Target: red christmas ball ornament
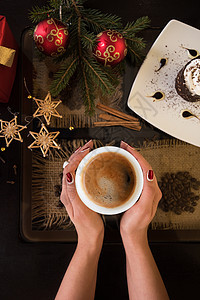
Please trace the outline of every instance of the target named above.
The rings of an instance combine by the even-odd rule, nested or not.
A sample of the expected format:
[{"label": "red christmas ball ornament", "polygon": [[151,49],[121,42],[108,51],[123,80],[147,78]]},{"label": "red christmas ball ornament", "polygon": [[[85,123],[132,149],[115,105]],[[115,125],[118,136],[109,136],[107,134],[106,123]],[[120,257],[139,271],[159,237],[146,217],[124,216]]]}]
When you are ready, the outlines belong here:
[{"label": "red christmas ball ornament", "polygon": [[49,18],[42,21],[35,27],[34,34],[34,40],[37,47],[40,51],[48,56],[57,56],[63,54],[68,46],[69,42],[69,33],[67,28],[61,21],[51,18]]},{"label": "red christmas ball ornament", "polygon": [[105,66],[114,66],[116,65],[123,60],[127,53],[127,49],[126,42],[123,36],[118,32],[114,30],[106,30],[108,31],[104,31],[97,35],[97,42],[98,42],[97,46],[94,50],[94,54],[97,60]]}]

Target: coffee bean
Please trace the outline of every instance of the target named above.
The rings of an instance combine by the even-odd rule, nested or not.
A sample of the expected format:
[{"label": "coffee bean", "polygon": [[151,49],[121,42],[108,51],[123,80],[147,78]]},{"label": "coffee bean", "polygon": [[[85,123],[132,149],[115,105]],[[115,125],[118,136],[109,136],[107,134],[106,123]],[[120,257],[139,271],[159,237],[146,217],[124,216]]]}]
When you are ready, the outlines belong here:
[{"label": "coffee bean", "polygon": [[175,209],[174,211],[177,215],[181,215],[182,212],[181,209]]},{"label": "coffee bean", "polygon": [[192,184],[192,188],[195,190],[199,190],[199,185],[197,184],[193,185]]},{"label": "coffee bean", "polygon": [[193,213],[195,211],[194,207],[191,206],[189,210],[190,213]]},{"label": "coffee bean", "polygon": [[195,183],[194,182],[196,183],[197,181],[197,179],[193,177],[191,178],[191,182]]},{"label": "coffee bean", "polygon": [[194,208],[197,204],[197,202],[200,198],[194,191],[200,190],[200,183],[197,179],[190,175],[189,171],[182,172],[180,171],[176,173],[170,173],[168,172],[163,175],[159,184],[162,194],[162,199],[159,204],[159,206],[162,210],[166,212],[171,211],[179,215],[184,211],[194,213]]},{"label": "coffee bean", "polygon": [[187,206],[183,209],[188,212],[190,210],[190,206]]}]

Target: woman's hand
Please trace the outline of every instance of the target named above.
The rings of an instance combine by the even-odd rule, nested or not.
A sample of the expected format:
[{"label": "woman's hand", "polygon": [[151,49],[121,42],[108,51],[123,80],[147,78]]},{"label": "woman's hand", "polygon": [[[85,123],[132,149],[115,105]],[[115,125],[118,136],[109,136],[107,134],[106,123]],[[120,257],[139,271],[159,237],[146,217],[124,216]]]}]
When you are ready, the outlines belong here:
[{"label": "woman's hand", "polygon": [[92,247],[102,246],[103,239],[104,233],[104,225],[102,219],[100,215],[94,212],[87,207],[85,205],[80,199],[77,193],[75,185],[75,172],[80,162],[89,151],[93,148],[93,144],[92,139],[82,147],[76,150],[69,159],[68,162],[63,171],[62,190],[60,198],[66,209],[68,213],[71,220],[75,226],[78,236],[78,244],[85,245]]},{"label": "woman's hand", "polygon": [[147,231],[149,223],[151,222],[156,212],[158,204],[162,196],[162,194],[160,190],[154,173],[150,165],[143,157],[139,152],[130,146],[126,143],[122,141],[120,147],[126,150],[132,154],[138,161],[143,171],[144,179],[144,184],[142,193],[137,203],[124,213],[121,219],[120,224],[120,231],[123,239],[130,238],[133,240],[139,241],[143,240],[147,240]]}]

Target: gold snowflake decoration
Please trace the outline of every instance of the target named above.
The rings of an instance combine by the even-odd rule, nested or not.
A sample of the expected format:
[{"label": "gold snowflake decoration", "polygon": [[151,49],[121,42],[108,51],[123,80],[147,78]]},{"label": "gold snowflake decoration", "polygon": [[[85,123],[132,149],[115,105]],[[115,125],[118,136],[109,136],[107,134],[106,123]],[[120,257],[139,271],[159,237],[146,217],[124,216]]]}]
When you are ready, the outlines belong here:
[{"label": "gold snowflake decoration", "polygon": [[52,98],[50,92],[48,92],[44,100],[33,97],[38,107],[33,116],[34,117],[44,116],[45,119],[47,123],[48,126],[50,123],[51,116],[53,116],[61,118],[63,117],[56,111],[56,107],[63,101],[60,100],[56,101],[52,101]]},{"label": "gold snowflake decoration", "polygon": [[8,147],[12,141],[14,139],[18,141],[23,142],[23,140],[19,132],[24,129],[28,127],[20,125],[17,124],[17,116],[15,116],[10,122],[6,121],[0,120],[1,124],[0,137],[4,137],[6,142],[6,146]]},{"label": "gold snowflake decoration", "polygon": [[57,137],[60,132],[49,132],[43,123],[39,132],[40,133],[31,132],[31,131],[29,132],[35,140],[30,146],[28,146],[29,149],[38,148],[40,148],[44,157],[46,157],[46,155],[49,150],[49,148],[55,148],[60,149],[60,146],[55,142],[55,138]]}]

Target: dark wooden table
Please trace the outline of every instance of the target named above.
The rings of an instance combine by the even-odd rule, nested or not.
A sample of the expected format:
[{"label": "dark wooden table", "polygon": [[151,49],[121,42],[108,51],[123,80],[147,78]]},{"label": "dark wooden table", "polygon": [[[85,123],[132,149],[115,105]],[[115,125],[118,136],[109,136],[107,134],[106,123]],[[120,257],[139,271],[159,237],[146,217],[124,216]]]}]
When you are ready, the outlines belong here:
[{"label": "dark wooden table", "polygon": [[[4,300],[21,299],[27,299],[31,300],[40,299],[45,300],[54,298],[65,270],[73,254],[76,245],[72,243],[27,243],[21,238],[19,229],[20,217],[20,186],[21,164],[21,144],[17,142],[12,142],[5,152],[0,153],[5,163],[0,160],[0,277],[0,299]],[[171,299],[179,300],[188,299],[197,299],[199,292],[200,268],[200,243],[182,243],[151,243],[150,246],[165,283]],[[177,2],[170,0],[164,3],[157,0],[148,0],[122,1],[116,5],[116,1],[95,0],[86,2],[88,6],[101,9],[105,12],[114,13],[121,16],[126,21],[131,21],[143,15],[148,15],[152,21],[152,27],[164,27],[170,19],[176,19],[196,27],[200,29],[200,21],[197,0],[190,5],[179,0]],[[113,244],[105,243],[100,258],[96,295],[96,299],[128,299],[125,271],[125,257],[122,243]],[[30,24],[28,17],[28,11],[35,4],[41,5],[46,1],[28,1],[22,0],[17,2],[10,0],[6,0],[0,3],[0,13],[6,16],[11,29],[19,45],[21,34],[24,28]],[[20,60],[19,62],[17,74],[9,104],[0,104],[0,118],[7,120],[11,117],[6,107],[10,106],[12,111],[19,111],[20,93]],[[14,173],[13,164],[17,164],[17,177]],[[15,181],[14,185],[7,183],[7,181]],[[0,139],[0,145],[3,145],[3,139]]]}]

